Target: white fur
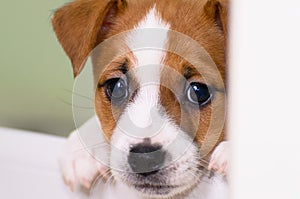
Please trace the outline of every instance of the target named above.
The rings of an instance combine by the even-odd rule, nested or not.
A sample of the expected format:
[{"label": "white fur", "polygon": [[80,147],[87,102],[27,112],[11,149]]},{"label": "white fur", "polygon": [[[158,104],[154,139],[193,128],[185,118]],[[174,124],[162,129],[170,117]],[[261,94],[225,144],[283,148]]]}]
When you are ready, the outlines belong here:
[{"label": "white fur", "polygon": [[[164,49],[167,40],[168,34],[170,27],[170,25],[162,20],[156,10],[154,6],[140,23],[138,23],[128,36],[126,39],[127,46],[136,53],[136,50],[140,49],[144,47],[149,48],[149,46],[158,49]],[[144,65],[156,63],[160,63],[162,56],[157,56],[156,52],[162,55],[159,51],[153,51],[153,54],[144,54],[141,56],[136,55],[140,64]],[[151,31],[151,29],[159,29],[159,32]],[[156,35],[151,34],[155,33],[159,34],[159,37]],[[143,45],[148,44],[149,41],[151,45]],[[145,30],[147,31],[142,31]]]},{"label": "white fur", "polygon": [[[134,73],[135,73],[140,85],[140,92],[137,98],[134,103],[128,110],[128,114],[131,121],[137,126],[141,128],[145,128],[151,125],[152,121],[151,114],[151,110],[156,107],[158,102],[159,82],[161,66],[161,63],[165,55],[165,52],[161,50],[164,49],[167,41],[167,36],[170,25],[169,25],[161,20],[156,12],[155,7],[149,11],[149,12],[143,20],[137,25],[135,29],[130,32],[126,39],[127,46],[131,49],[136,60]],[[155,49],[148,49],[142,48],[145,46],[144,42],[149,40],[155,42]],[[153,28],[159,29],[159,35],[153,35],[149,34],[149,31],[143,31],[146,29],[155,29]]]},{"label": "white fur", "polygon": [[[94,117],[89,120],[82,126],[78,129],[71,133],[65,146],[62,154],[59,159],[60,167],[63,174],[64,179],[67,185],[73,190],[77,188],[82,185],[89,189],[91,187],[92,183],[99,174],[104,174],[107,168],[106,164],[96,160],[95,157],[96,154],[92,152],[88,146],[86,146],[82,139],[81,135],[86,135],[88,131],[88,136],[93,140],[92,136],[100,134],[99,132],[101,132],[97,117]],[[106,151],[103,151],[108,147],[102,147],[101,152],[102,156],[106,155]],[[97,139],[97,142],[103,142],[105,139]],[[103,157],[103,161],[106,157]]]},{"label": "white fur", "polygon": [[[228,198],[228,187],[227,183],[222,176],[216,176],[210,179],[204,178],[202,183],[199,183],[197,187],[183,198],[187,199],[224,199]],[[114,184],[108,185],[101,182],[95,185],[87,198],[90,199],[121,199],[119,198],[126,199],[151,199],[146,197],[143,197],[122,183],[118,182]],[[177,197],[173,199],[182,199],[182,197]],[[79,198],[82,199],[84,198]]]},{"label": "white fur", "polygon": [[[136,60],[135,65],[134,72],[139,84],[139,90],[133,102],[129,104],[121,116],[114,131],[111,139],[110,160],[110,165],[113,175],[117,181],[115,185],[105,185],[101,183],[91,189],[96,193],[90,198],[108,198],[112,199],[117,198],[141,198],[134,190],[122,182],[124,180],[118,171],[128,171],[130,168],[127,162],[127,157],[131,146],[142,142],[144,138],[150,138],[152,143],[158,143],[162,145],[164,150],[171,154],[172,159],[165,163],[167,167],[176,160],[176,171],[169,176],[171,185],[181,185],[186,188],[199,180],[197,175],[193,175],[193,168],[190,173],[185,171],[191,166],[195,166],[197,159],[195,159],[198,149],[196,145],[192,144],[192,139],[184,132],[162,111],[162,107],[159,103],[159,87],[160,81],[161,65],[165,55],[164,48],[168,41],[168,33],[170,26],[159,17],[154,7],[149,12],[143,20],[128,35],[126,39],[127,46],[131,49]],[[89,188],[97,175],[105,170],[105,166],[92,158],[92,156],[83,150],[79,155],[72,152],[74,148],[80,146],[79,141],[74,138],[76,133],[72,133],[69,142],[69,148],[61,160],[61,167],[65,177],[69,184],[74,184],[77,182]],[[185,198],[212,199],[220,199],[227,198],[227,186],[222,176],[217,175],[209,180],[206,176]],[[87,130],[91,132],[100,133],[99,128],[95,123],[95,119],[93,119],[93,124],[88,125],[95,126]],[[155,35],[148,34],[144,29],[160,29],[159,34]],[[150,41],[154,43],[154,48],[139,48],[145,46],[146,41]],[[217,154],[221,154],[223,150],[219,150]],[[84,128],[79,131],[87,131]],[[74,165],[79,165],[75,168],[74,169]]]},{"label": "white fur", "polygon": [[[128,35],[127,39],[128,45],[131,49],[136,60],[134,72],[139,84],[139,90],[133,102],[129,104],[121,116],[113,133],[111,141],[112,147],[110,165],[113,168],[112,173],[115,178],[120,181],[126,181],[119,172],[120,170],[131,172],[127,160],[129,153],[130,147],[136,144],[143,142],[143,138],[150,138],[151,142],[162,145],[164,150],[171,155],[171,159],[165,162],[165,167],[168,167],[176,161],[176,171],[169,175],[169,185],[180,186],[180,188],[171,192],[169,196],[177,193],[187,188],[197,181],[196,166],[198,151],[196,145],[192,144],[193,140],[184,132],[169,118],[167,114],[162,111],[162,107],[159,103],[159,91],[162,62],[165,56],[165,52],[161,50],[166,48],[168,40],[168,35],[169,25],[161,20],[153,7],[142,22]],[[138,47],[141,43],[150,40],[156,42],[155,49],[139,49]],[[143,28],[160,28],[161,32],[158,37],[139,30],[145,29]],[[190,168],[190,172],[185,171]]]},{"label": "white fur", "polygon": [[[66,149],[62,155],[60,161],[60,165],[65,178],[67,178],[73,184],[74,194],[76,198],[81,199],[117,199],[121,198],[128,199],[139,199],[143,198],[130,188],[122,183],[117,181],[115,184],[106,184],[100,180],[93,184],[93,180],[89,181],[91,189],[88,194],[85,194],[79,186],[80,184],[85,186],[86,176],[92,176],[95,178],[94,174],[99,172],[94,165],[99,163],[101,170],[105,166],[96,161],[88,152],[83,149],[87,146],[82,145],[78,136],[78,132],[88,132],[92,134],[99,134],[99,126],[98,119],[96,116],[70,135]],[[198,184],[196,188],[185,197],[188,199],[223,199],[228,198],[228,186],[226,180],[220,175],[216,175],[210,179],[204,178],[202,182]],[[222,155],[223,151],[228,149],[228,145],[225,144],[217,150],[217,149],[213,152]],[[82,164],[82,166],[87,165],[86,170],[75,170],[73,166],[75,164]],[[104,150],[101,154],[105,154]]]}]

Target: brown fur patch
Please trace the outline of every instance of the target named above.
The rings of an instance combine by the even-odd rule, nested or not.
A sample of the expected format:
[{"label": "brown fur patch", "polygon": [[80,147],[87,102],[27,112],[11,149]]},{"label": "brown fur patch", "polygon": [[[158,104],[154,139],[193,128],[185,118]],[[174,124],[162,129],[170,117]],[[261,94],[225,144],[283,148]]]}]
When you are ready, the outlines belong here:
[{"label": "brown fur patch", "polygon": [[[174,69],[183,76],[185,67],[190,65],[199,70],[201,74],[194,74],[192,78],[196,81],[202,82],[214,87],[221,92],[216,92],[213,99],[215,103],[214,108],[210,104],[200,109],[197,107],[191,108],[191,106],[178,101],[177,96],[168,89],[162,86],[160,90],[160,99],[168,114],[175,119],[176,123],[187,132],[196,132],[195,141],[201,146],[205,139],[209,128],[214,129],[211,131],[220,131],[218,126],[211,126],[211,120],[223,119],[225,112],[224,105],[224,93],[226,57],[226,32],[226,28],[224,10],[219,10],[224,15],[216,16],[218,8],[222,6],[216,1],[210,1],[206,5],[205,1],[175,1],[168,6],[163,3],[157,4],[157,8],[162,15],[162,18],[171,25],[171,29],[184,34],[190,37],[206,50],[216,65],[218,70],[204,66],[200,57],[206,57],[189,45],[188,39],[175,37],[170,39],[169,49],[183,56],[182,58],[172,53],[167,53],[164,64]],[[174,77],[170,73],[162,74],[162,82],[170,82],[169,86],[173,87],[172,89],[184,95],[184,91],[180,85],[180,81]],[[216,144],[224,139],[224,129],[220,129],[222,130]],[[212,118],[212,108],[220,118]],[[219,72],[222,78],[221,82],[215,81],[219,74],[215,72]],[[216,20],[219,16],[222,21],[222,29]],[[184,58],[194,61],[193,64],[187,62]],[[219,126],[223,126],[221,123]],[[210,140],[205,140],[209,142]]]},{"label": "brown fur patch", "polygon": [[[101,75],[99,79],[96,75],[97,84],[102,85],[95,90],[95,109],[98,116],[101,122],[105,137],[110,140],[114,129],[116,128],[117,122],[122,113],[126,107],[126,105],[132,101],[138,89],[138,85],[137,81],[132,73],[130,72],[133,68],[135,59],[131,53],[130,53],[116,59],[108,65]],[[123,78],[127,81],[129,89],[129,98],[123,104],[114,106],[108,99],[105,93],[105,87],[103,84],[108,80],[114,78]],[[122,67],[123,64],[126,64],[126,72]]]},{"label": "brown fur patch", "polygon": [[[223,80],[225,81],[226,50],[227,27],[227,1],[223,0],[129,0],[125,1],[119,0],[77,0],[63,7],[56,12],[53,19],[53,26],[59,40],[72,62],[75,76],[80,72],[82,66],[88,55],[97,44],[104,40],[124,31],[132,29],[144,18],[150,9],[155,5],[163,20],[170,24],[172,30],[177,31],[190,37],[205,49],[209,54],[217,66]],[[214,82],[214,71],[197,63],[202,56],[184,40],[180,40],[171,37],[170,40],[169,48],[176,51],[193,60],[194,64],[188,63],[176,55],[168,53],[164,63],[180,73],[185,73],[182,70],[185,65],[190,64],[201,71],[207,79],[203,79],[200,74],[197,78],[211,83],[220,90],[224,89],[222,85],[218,82]],[[97,114],[104,125],[102,127],[107,137],[110,138],[116,125],[116,120],[123,110],[116,111],[114,116],[111,109],[115,110],[106,99],[103,91],[97,90],[95,101]],[[213,107],[209,105],[201,110],[201,117],[196,119],[192,116],[198,114],[199,110],[186,109],[183,115],[186,119],[182,121],[186,127],[200,124],[196,137],[196,140],[200,145],[203,141],[208,129],[211,118],[211,112]],[[103,54],[103,52],[95,52],[93,59],[95,78],[95,83],[98,83],[98,75],[104,67],[112,68],[117,66],[112,65],[108,66],[110,60],[115,60],[114,54],[120,54],[121,51],[127,52],[126,46],[121,46],[119,42],[115,41],[115,43],[107,44],[108,48],[106,56],[97,57],[97,53]],[[179,123],[181,117],[180,106],[174,94],[167,88],[161,87],[161,102],[169,114]],[[176,85],[171,76],[162,76],[163,81]],[[219,93],[216,97],[220,105],[225,96]],[[113,72],[102,77],[105,79],[117,74]],[[224,131],[223,133],[220,139],[224,138]],[[128,55],[130,59],[134,59]]]},{"label": "brown fur patch", "polygon": [[55,12],[52,22],[55,31],[58,39],[72,63],[73,67],[74,76],[76,77],[80,71],[87,57],[92,50],[97,44],[103,40],[102,35],[106,35],[110,27],[113,23],[112,15],[116,15],[119,12],[126,6],[122,4],[122,1],[112,0],[77,0],[64,6]]}]

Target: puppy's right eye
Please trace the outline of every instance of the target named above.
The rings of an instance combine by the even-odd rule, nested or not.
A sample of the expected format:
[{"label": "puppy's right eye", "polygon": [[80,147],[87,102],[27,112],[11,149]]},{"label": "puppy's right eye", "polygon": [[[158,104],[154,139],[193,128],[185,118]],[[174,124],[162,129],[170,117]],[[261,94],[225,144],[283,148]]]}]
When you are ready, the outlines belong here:
[{"label": "puppy's right eye", "polygon": [[107,80],[104,85],[105,91],[105,93],[108,99],[113,103],[120,103],[127,99],[128,95],[128,88],[126,83],[123,79],[119,78],[112,78],[114,79]]}]

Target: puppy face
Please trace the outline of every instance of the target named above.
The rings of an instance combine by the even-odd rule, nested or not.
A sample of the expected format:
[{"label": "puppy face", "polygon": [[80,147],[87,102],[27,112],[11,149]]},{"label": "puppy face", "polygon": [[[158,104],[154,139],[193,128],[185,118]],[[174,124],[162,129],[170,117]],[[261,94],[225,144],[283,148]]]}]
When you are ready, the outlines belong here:
[{"label": "puppy face", "polygon": [[[111,38],[118,38],[106,43],[106,48],[95,49],[91,54],[94,68],[95,94],[95,110],[106,138],[111,142],[110,163],[114,177],[146,196],[164,198],[184,193],[194,187],[205,172],[201,170],[200,161],[206,154],[201,153],[201,147],[206,139],[211,127],[212,120],[219,120],[213,116],[224,117],[224,111],[225,49],[226,34],[225,13],[225,5],[217,1],[142,1],[138,0],[128,1],[106,1],[100,2],[95,0],[88,3],[83,1],[77,1],[64,7],[57,12],[53,21],[54,27],[60,41],[66,52],[73,62],[75,76],[80,71],[87,55],[100,43]],[[223,139],[223,126],[217,125],[211,132],[221,131],[215,144]],[[66,29],[72,25],[78,27],[77,32]],[[146,48],[148,42],[151,48]]]}]

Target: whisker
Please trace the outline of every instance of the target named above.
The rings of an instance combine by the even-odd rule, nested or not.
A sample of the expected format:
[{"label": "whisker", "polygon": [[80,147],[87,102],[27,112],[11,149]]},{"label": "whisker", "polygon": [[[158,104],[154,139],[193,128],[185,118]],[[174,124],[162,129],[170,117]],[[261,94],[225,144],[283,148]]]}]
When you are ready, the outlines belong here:
[{"label": "whisker", "polygon": [[216,171],[213,169],[209,170],[208,168],[209,162],[203,159],[199,158],[199,156],[197,157],[198,159],[195,165],[197,165],[197,167],[195,169],[199,171],[202,171],[209,176],[206,176],[209,178],[207,179],[212,179],[212,178],[215,174]]},{"label": "whisker", "polygon": [[100,142],[89,146],[86,146],[86,148],[92,148],[96,147],[100,145],[101,147],[103,145],[110,146],[106,141],[102,141],[104,142]]},{"label": "whisker", "polygon": [[97,177],[98,180],[101,179],[104,181],[108,181],[104,178],[108,178],[107,179],[111,177],[112,175],[110,169],[108,169],[103,173],[105,174],[99,174],[98,179]]},{"label": "whisker", "polygon": [[91,188],[89,192],[90,195],[92,192],[96,187],[99,183],[104,182],[102,183],[107,183],[107,180],[104,178],[108,176],[109,179],[111,177],[111,173],[109,169],[103,174],[100,174],[99,172],[99,174],[95,179],[92,184]]},{"label": "whisker", "polygon": [[210,161],[208,161],[202,158],[198,155],[199,156],[196,156],[197,161],[198,159],[198,164],[201,166],[205,167],[207,170],[210,163]]},{"label": "whisker", "polygon": [[202,158],[201,158],[198,160],[204,163],[209,164],[209,161],[206,160]]},{"label": "whisker", "polygon": [[83,95],[79,93],[77,93],[71,90],[67,89],[63,89],[64,91],[72,94],[78,96],[92,101],[93,103],[94,99],[87,96]]},{"label": "whisker", "polygon": [[214,179],[208,178],[204,178],[209,176],[207,176],[207,173],[203,173],[199,175],[199,176],[194,173],[192,173],[192,172],[188,170],[187,172],[191,175],[197,179],[197,183],[204,182],[209,184],[213,181],[215,181]]},{"label": "whisker", "polygon": [[101,148],[110,147],[110,145],[106,144],[101,144],[103,145],[99,145],[91,147],[89,148],[91,149],[97,149]]},{"label": "whisker", "polygon": [[72,107],[84,109],[90,109],[90,110],[95,108],[93,107],[89,107],[79,106],[65,100],[59,97],[57,97],[59,101],[61,101],[63,103],[68,105]]},{"label": "whisker", "polygon": [[89,149],[95,149],[103,147],[107,147],[111,145],[107,144],[104,140],[104,142],[102,142],[89,146],[84,146],[81,148],[71,152],[74,153],[84,150]]},{"label": "whisker", "polygon": [[110,175],[106,182],[106,183],[110,184],[114,184],[115,182],[115,180],[113,176],[111,175]]},{"label": "whisker", "polygon": [[209,163],[208,161],[201,159],[199,161],[199,166],[201,166],[206,170],[210,172],[210,175],[214,175],[216,171],[214,168],[210,169],[211,170],[208,169]]},{"label": "whisker", "polygon": [[201,159],[200,158],[199,163],[202,164],[200,165],[205,167],[208,168],[209,164],[209,162],[205,160]]}]

